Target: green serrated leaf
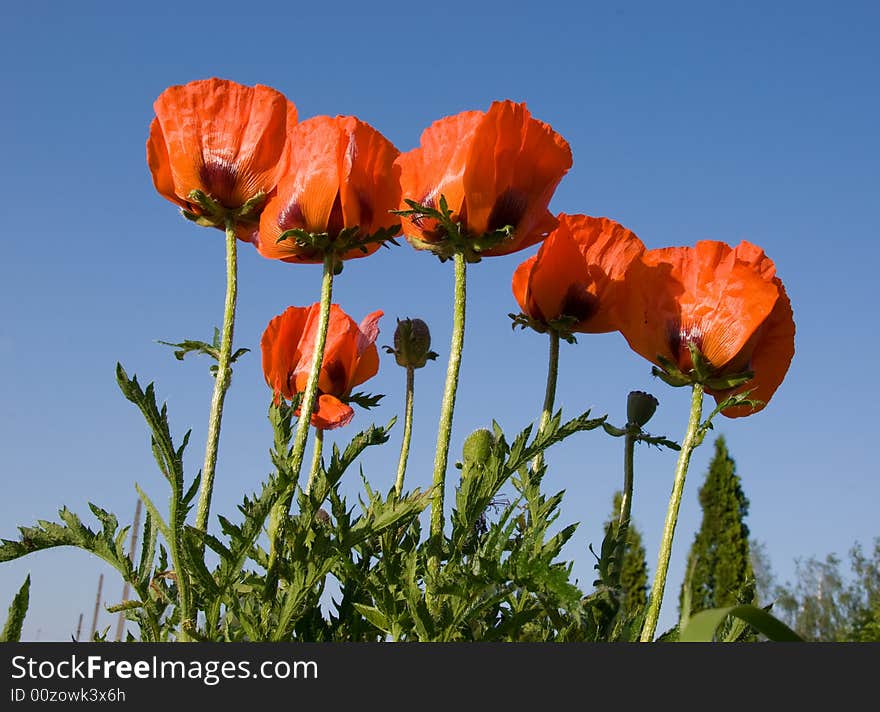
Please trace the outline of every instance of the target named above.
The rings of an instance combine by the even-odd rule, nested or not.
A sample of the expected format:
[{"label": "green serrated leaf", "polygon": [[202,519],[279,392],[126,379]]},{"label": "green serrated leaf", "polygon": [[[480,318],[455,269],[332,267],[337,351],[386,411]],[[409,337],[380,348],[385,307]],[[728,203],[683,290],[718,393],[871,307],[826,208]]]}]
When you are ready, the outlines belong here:
[{"label": "green serrated leaf", "polygon": [[15,596],[9,608],[6,622],[0,634],[0,642],[16,642],[20,641],[23,623],[28,609],[29,603],[30,575],[28,574],[23,584]]},{"label": "green serrated leaf", "polygon": [[135,487],[153,521],[167,541],[174,541],[171,532],[168,526],[164,521],[158,509],[150,499],[136,483]]},{"label": "green serrated leaf", "polygon": [[386,633],[390,633],[390,627],[384,614],[375,607],[368,605],[355,602],[353,607],[372,624],[381,630]]},{"label": "green serrated leaf", "polygon": [[616,427],[606,422],[602,424],[602,426],[606,433],[615,437],[619,437],[627,435],[628,430]]},{"label": "green serrated leaf", "polygon": [[383,394],[374,395],[366,393],[358,392],[350,395],[346,400],[349,404],[353,403],[365,409],[370,409],[376,407],[384,396]]},{"label": "green serrated leaf", "polygon": [[188,569],[194,580],[206,591],[209,596],[216,596],[219,591],[215,579],[205,565],[203,555],[204,539],[201,531],[193,527],[185,527],[183,541],[187,554]]},{"label": "green serrated leaf", "polygon": [[156,544],[157,540],[158,528],[154,525],[151,513],[148,510],[145,515],[144,527],[142,535],[141,552],[137,572],[137,578],[143,587],[148,585],[152,575]]},{"label": "green serrated leaf", "polygon": [[230,360],[230,364],[234,363],[242,356],[247,353],[251,351],[249,348],[239,348],[231,355]]},{"label": "green serrated leaf", "polygon": [[185,356],[190,353],[198,353],[207,355],[216,360],[219,360],[219,349],[217,344],[212,345],[202,341],[196,340],[185,340],[181,342],[169,342],[157,339],[157,343],[171,347],[175,349],[174,356],[177,360],[183,361]]},{"label": "green serrated leaf", "polygon": [[146,421],[151,432],[151,444],[155,458],[160,469],[172,486],[173,490],[179,493],[183,486],[183,466],[182,461],[174,447],[167,418],[167,408],[165,404],[159,410],[155,398],[154,387],[152,383],[142,390],[135,375],[130,380],[121,364],[117,363],[117,382],[125,397],[139,408]]},{"label": "green serrated leaf", "polygon": [[125,600],[118,604],[105,606],[105,610],[109,613],[116,613],[131,610],[140,609],[144,607],[144,602],[133,600]]},{"label": "green serrated leaf", "polygon": [[181,502],[182,506],[187,510],[196,495],[198,493],[201,481],[201,470],[199,472],[188,489],[183,496]]}]

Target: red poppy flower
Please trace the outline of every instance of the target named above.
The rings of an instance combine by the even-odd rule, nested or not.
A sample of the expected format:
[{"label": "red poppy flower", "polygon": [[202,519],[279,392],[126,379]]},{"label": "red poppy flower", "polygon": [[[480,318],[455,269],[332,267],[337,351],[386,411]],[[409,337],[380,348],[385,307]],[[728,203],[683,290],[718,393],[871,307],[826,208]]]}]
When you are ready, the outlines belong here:
[{"label": "red poppy flower", "polygon": [[749,381],[734,388],[706,388],[719,404],[732,393],[751,390],[750,397],[764,402],[757,407],[739,406],[721,411],[725,416],[738,417],[760,410],[769,400],[784,378],[794,353],[794,322],[790,303],[781,282],[775,275],[775,266],[760,248],[744,241],[735,250],[722,242],[701,241],[694,247],[675,247],[648,251],[632,265],[627,281],[630,298],[621,330],[631,347],[642,356],[662,367],[664,358],[684,374],[692,374],[694,366],[688,344],[696,346],[709,365],[711,383],[749,371],[755,374]]},{"label": "red poppy flower", "polygon": [[[260,85],[249,87],[227,80],[212,78],[166,88],[154,103],[155,114],[147,143],[147,157],[154,184],[160,194],[195,215],[204,216],[204,209],[189,198],[194,190],[202,191],[225,210],[236,211],[260,193],[269,194],[276,186],[289,128],[297,122],[296,107],[275,89]],[[251,239],[253,228],[242,225],[238,235],[243,239]],[[223,227],[222,221],[215,221],[216,226]]]},{"label": "red poppy flower", "polygon": [[601,333],[619,330],[618,303],[623,293],[625,275],[631,263],[644,252],[644,245],[636,235],[609,218],[560,214],[558,226],[547,236],[536,255],[519,265],[513,276],[512,285],[514,296],[531,326],[540,332],[552,327],[562,332]]},{"label": "red poppy flower", "polygon": [[[379,332],[378,321],[383,315],[383,311],[373,311],[358,325],[338,305],[332,304],[324,355],[318,382],[318,396],[310,423],[318,429],[332,429],[346,425],[353,417],[354,411],[345,401],[354,388],[378,373],[379,357],[375,342]],[[265,380],[277,397],[292,399],[296,394],[305,392],[312,360],[320,309],[317,303],[309,307],[290,307],[270,321],[261,338],[262,362]]]},{"label": "red poppy flower", "polygon": [[[402,197],[437,210],[440,197],[444,196],[453,221],[459,222],[469,238],[476,238],[508,226],[514,227],[512,235],[480,253],[487,256],[508,254],[537,243],[555,226],[556,220],[547,208],[557,185],[573,163],[569,144],[547,124],[532,118],[525,104],[503,101],[493,103],[487,112],[467,111],[435,122],[422,133],[420,147],[400,155]],[[420,249],[431,249],[444,257],[445,229],[433,217],[407,216],[402,221],[404,233],[412,245]]]},{"label": "red poppy flower", "polygon": [[[331,247],[340,252],[341,259],[360,257],[377,251],[380,241],[364,242],[371,236],[399,225],[399,219],[389,212],[400,205],[399,168],[393,164],[400,152],[381,133],[353,116],[317,116],[299,124],[290,132],[285,176],[280,181],[277,193],[267,205],[260,221],[258,249],[263,256],[291,262],[323,262],[325,249]],[[293,237],[277,242],[284,231],[300,229],[308,233],[327,233],[328,245],[323,248],[299,244]],[[334,245],[343,229],[358,227],[351,243]]]}]

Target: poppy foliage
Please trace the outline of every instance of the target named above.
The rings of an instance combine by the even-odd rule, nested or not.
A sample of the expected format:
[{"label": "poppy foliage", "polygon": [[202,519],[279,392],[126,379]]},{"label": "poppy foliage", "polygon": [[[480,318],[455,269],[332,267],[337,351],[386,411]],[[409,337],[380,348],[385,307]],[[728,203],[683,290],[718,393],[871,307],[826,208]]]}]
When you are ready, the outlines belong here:
[{"label": "poppy foliage", "polygon": [[512,288],[514,296],[530,326],[539,332],[554,329],[561,332],[602,333],[619,329],[619,311],[625,288],[625,276],[631,263],[644,252],[644,245],[634,233],[609,218],[559,214],[557,227],[547,236],[536,255],[521,263],[513,275]]},{"label": "poppy foliage", "polygon": [[[487,112],[468,111],[436,121],[422,133],[420,146],[400,156],[402,198],[437,211],[442,196],[451,214],[451,220],[460,224],[462,231],[470,240],[508,228],[511,233],[480,251],[485,256],[509,254],[537,243],[556,225],[556,218],[548,211],[548,204],[559,182],[573,164],[569,144],[547,124],[532,117],[525,104],[509,101],[493,102]],[[406,215],[402,221],[404,234],[415,248],[432,250],[444,256],[447,250],[448,231],[436,218],[424,215]]]},{"label": "poppy foliage", "polygon": [[[201,191],[224,211],[236,212],[260,195],[268,195],[273,191],[284,167],[282,162],[288,131],[298,120],[296,107],[278,91],[262,85],[247,86],[228,80],[213,78],[167,88],[154,102],[155,113],[147,143],[147,160],[157,192],[195,217],[201,217],[223,228],[223,220],[216,215],[207,215],[204,207],[192,198],[193,191]],[[242,224],[236,232],[242,239],[251,240],[255,231]]]},{"label": "poppy foliage", "polygon": [[[631,268],[627,278],[629,302],[621,330],[633,350],[657,365],[670,364],[684,374],[692,374],[695,368],[690,347],[695,347],[705,360],[708,369],[707,390],[720,403],[733,393],[750,390],[749,397],[759,403],[728,408],[721,412],[730,417],[747,415],[764,407],[783,380],[793,356],[795,327],[790,302],[773,263],[760,248],[745,241],[735,248],[717,241],[700,241],[693,247],[672,247],[647,251]],[[728,388],[723,387],[724,379],[747,373],[754,374],[747,382]]]},{"label": "poppy foliage", "polygon": [[[379,233],[390,237],[399,232],[399,219],[390,212],[400,205],[399,167],[394,164],[399,152],[390,141],[370,125],[352,116],[317,116],[302,122],[291,130],[285,159],[286,171],[279,184],[277,193],[268,203],[261,217],[257,248],[263,256],[290,262],[322,263],[325,250],[333,250],[343,260],[375,253],[382,241],[369,239]],[[281,239],[289,231],[327,235],[323,245],[306,244],[293,233]],[[340,242],[343,231],[356,229],[356,233]]]},{"label": "poppy foliage", "polygon": [[[359,325],[337,305],[332,304],[330,311],[326,343],[318,381],[318,394],[310,424],[320,429],[331,429],[347,425],[355,413],[346,401],[355,386],[362,384],[378,372],[379,358],[375,343],[379,332],[378,322],[384,313],[378,310],[368,314]],[[277,398],[283,397],[289,400],[305,391],[313,355],[321,305],[317,303],[309,307],[290,307],[270,321],[261,338],[262,362],[265,379]]]}]

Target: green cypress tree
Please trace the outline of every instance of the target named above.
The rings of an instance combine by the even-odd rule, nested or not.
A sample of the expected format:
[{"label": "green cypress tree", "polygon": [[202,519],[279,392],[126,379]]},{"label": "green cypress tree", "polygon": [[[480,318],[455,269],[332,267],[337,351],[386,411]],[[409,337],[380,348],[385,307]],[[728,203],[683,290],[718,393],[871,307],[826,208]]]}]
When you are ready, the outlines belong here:
[{"label": "green cypress tree", "polygon": [[[646,560],[646,554],[641,534],[631,521],[627,534],[626,545],[621,572],[620,583],[623,594],[624,609],[630,612],[634,611],[639,607],[644,607],[647,601],[648,571]],[[622,495],[619,490],[614,496],[612,515],[605,525],[606,535],[612,523],[618,520]]]},{"label": "green cypress tree", "polygon": [[754,594],[754,575],[750,558],[749,530],[744,520],[747,515],[749,503],[744,494],[734,461],[730,456],[723,435],[715,440],[715,451],[705,481],[698,493],[703,513],[701,525],[690,549],[686,570],[688,574],[682,586],[680,606],[685,607],[685,591],[690,590],[690,614],[706,609],[734,605],[741,602],[752,602]]}]

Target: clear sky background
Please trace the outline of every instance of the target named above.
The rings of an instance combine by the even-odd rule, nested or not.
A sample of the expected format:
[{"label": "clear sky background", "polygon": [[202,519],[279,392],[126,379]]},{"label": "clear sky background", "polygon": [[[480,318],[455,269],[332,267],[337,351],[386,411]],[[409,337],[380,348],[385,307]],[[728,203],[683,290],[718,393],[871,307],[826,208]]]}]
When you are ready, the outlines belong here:
[{"label": "clear sky background", "polygon": [[[472,3],[161,3],[33,2],[4,4],[0,14],[0,190],[4,207],[0,291],[0,537],[17,538],[16,526],[50,518],[65,504],[91,522],[88,500],[131,520],[138,482],[158,503],[167,501],[165,484],[152,459],[145,424],[114,383],[117,360],[167,400],[175,436],[194,429],[186,463],[191,478],[201,466],[212,381],[206,359],[178,361],[157,340],[208,339],[223,315],[224,255],[222,233],[189,224],[152,187],[144,150],[155,97],[167,86],[213,76],[272,86],[296,103],[301,117],[356,113],[405,151],[417,146],[420,132],[435,119],[506,98],[524,102],[570,142],[575,162],[551,203],[552,210],[612,217],[636,232],[649,248],[691,244],[701,239],[755,242],[775,261],[792,301],[797,327],[796,354],[786,380],[764,412],[742,420],[719,419],[751,505],[747,524],[766,548],[778,579],[792,578],[795,558],[846,551],[879,535],[880,482],[876,460],[880,158],[878,8],[871,2],[692,2]],[[510,329],[511,274],[535,249],[484,261],[470,269],[468,322],[451,460],[467,433],[496,419],[511,435],[538,417],[544,390],[547,337]],[[226,402],[213,511],[226,514],[269,473],[268,392],[260,369],[259,338],[269,319],[289,306],[317,301],[321,267],[273,263],[242,243],[236,345],[256,350],[239,361]],[[416,374],[415,432],[407,485],[428,486],[450,333],[452,267],[405,245],[348,263],[336,284],[336,300],[357,319],[383,308],[379,345],[390,342],[396,317],[421,317],[430,324],[440,359]],[[619,334],[588,336],[562,348],[558,403],[569,417],[589,408],[621,425],[629,389],[649,390],[662,401],[649,430],[680,440],[686,423],[688,393],[652,379],[649,364],[631,352]],[[99,572],[105,572],[105,600],[117,602],[123,585],[104,564],[80,550],[56,549],[0,566],[0,609],[4,610],[29,571],[33,602],[23,633],[27,640],[69,640],[81,612],[89,629]],[[597,548],[621,475],[622,441],[593,430],[548,451],[547,489],[566,489],[561,523],[582,522],[566,552],[586,590],[593,578],[590,542]],[[643,533],[652,576],[675,463],[675,452],[638,448],[634,518]],[[701,515],[697,495],[713,447],[709,439],[693,458],[673,554],[661,630],[674,623],[684,560]],[[343,442],[374,420],[383,423],[402,410],[404,374],[384,352],[379,375],[364,387],[387,398],[331,438]],[[393,484],[401,427],[388,445],[368,451],[362,462],[369,480],[384,492]],[[354,469],[343,489],[353,499],[361,487]],[[102,612],[99,627],[115,626],[115,616]]]}]

